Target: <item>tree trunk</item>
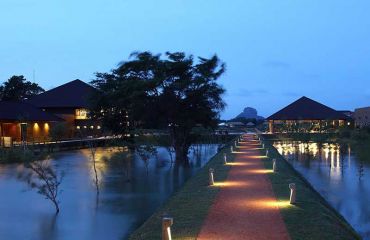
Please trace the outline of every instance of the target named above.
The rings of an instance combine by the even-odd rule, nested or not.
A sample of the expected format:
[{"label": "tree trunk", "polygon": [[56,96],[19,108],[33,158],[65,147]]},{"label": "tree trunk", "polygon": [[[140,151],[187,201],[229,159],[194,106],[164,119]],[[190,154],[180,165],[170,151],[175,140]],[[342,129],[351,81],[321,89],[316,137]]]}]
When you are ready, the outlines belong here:
[{"label": "tree trunk", "polygon": [[181,164],[187,165],[189,164],[188,157],[188,152],[191,144],[190,135],[190,130],[186,128],[173,127],[171,130],[172,145],[173,145],[176,154],[175,159],[176,157],[176,163]]}]

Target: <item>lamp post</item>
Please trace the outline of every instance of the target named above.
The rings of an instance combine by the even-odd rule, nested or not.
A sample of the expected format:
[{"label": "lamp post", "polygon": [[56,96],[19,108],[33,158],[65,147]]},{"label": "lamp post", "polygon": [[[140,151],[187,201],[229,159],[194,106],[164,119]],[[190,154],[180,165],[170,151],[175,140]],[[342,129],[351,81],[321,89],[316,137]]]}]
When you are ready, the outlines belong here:
[{"label": "lamp post", "polygon": [[295,204],[296,202],[296,187],[295,183],[290,183],[289,185],[290,191],[291,189],[290,196],[290,204]]},{"label": "lamp post", "polygon": [[209,170],[209,184],[210,186],[214,185],[214,170],[215,169],[211,168]]},{"label": "lamp post", "polygon": [[170,240],[172,239],[171,234],[171,227],[173,224],[173,218],[169,217],[163,217],[162,220],[162,240]]}]

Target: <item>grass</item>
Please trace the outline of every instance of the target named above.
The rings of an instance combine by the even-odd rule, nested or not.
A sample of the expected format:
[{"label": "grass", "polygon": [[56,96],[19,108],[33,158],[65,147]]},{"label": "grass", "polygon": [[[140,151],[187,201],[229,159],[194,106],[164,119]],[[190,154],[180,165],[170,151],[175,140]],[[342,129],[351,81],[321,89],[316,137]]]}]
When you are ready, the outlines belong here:
[{"label": "grass", "polygon": [[165,205],[158,210],[138,229],[130,236],[129,240],[139,240],[143,239],[148,240],[154,239],[156,240],[161,239],[161,220],[163,215],[169,215],[174,218],[174,223],[171,229],[173,239],[180,239],[185,240],[196,239],[198,234],[211,206],[215,199],[217,194],[221,189],[218,187],[208,187],[208,172],[209,168],[213,168],[215,171],[215,181],[222,181],[226,180],[230,166],[225,166],[223,163],[223,157],[224,153],[228,154],[229,161],[233,161],[234,157],[230,152],[229,145],[224,148],[208,162],[206,166],[204,167],[189,180],[185,183],[183,187],[170,198]]},{"label": "grass", "polygon": [[32,151],[28,149],[24,150],[20,148],[0,148],[0,164],[15,163],[20,163],[28,161],[32,161],[45,159],[47,157],[45,153],[42,153],[36,154]]},{"label": "grass", "polygon": [[272,163],[271,159],[277,159],[278,168],[278,172],[273,174],[269,174],[273,190],[278,200],[283,201],[289,200],[290,191],[288,187],[288,183],[295,183],[297,188],[297,205],[290,207],[285,207],[281,208],[281,213],[289,233],[292,239],[302,240],[321,239],[339,240],[350,239],[361,239],[351,226],[346,222],[342,216],[333,209],[319,193],[315,191],[311,185],[286,161],[268,141],[264,142],[269,151],[269,158],[263,160],[264,166],[268,169],[272,169]]},{"label": "grass", "polygon": [[[308,240],[317,239],[330,240],[361,239],[348,223],[320,196],[304,178],[293,169],[268,141],[264,142],[269,151],[270,157],[262,160],[266,169],[272,169],[272,158],[277,158],[278,172],[273,174],[268,174],[272,184],[273,190],[278,200],[286,202],[289,198],[290,191],[288,187],[288,183],[295,183],[297,188],[297,204],[294,206],[282,206],[280,209],[282,216],[292,240]],[[211,206],[221,188],[208,186],[208,168],[215,168],[215,181],[222,181],[226,180],[230,167],[223,165],[223,154],[227,153],[230,162],[234,160],[234,155],[230,154],[229,145],[219,153],[208,162],[208,164],[189,180],[184,185],[181,189],[177,192],[161,207],[139,228],[130,236],[129,240],[154,239],[161,239],[161,220],[163,216],[168,215],[174,218],[174,223],[171,229],[173,239],[180,239],[185,240],[196,239]]]}]

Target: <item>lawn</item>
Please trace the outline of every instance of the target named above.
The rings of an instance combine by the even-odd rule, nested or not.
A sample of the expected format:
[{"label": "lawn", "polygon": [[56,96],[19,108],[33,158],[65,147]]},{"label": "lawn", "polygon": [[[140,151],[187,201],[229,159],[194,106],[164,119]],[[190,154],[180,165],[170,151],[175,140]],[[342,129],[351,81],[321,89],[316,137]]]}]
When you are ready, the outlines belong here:
[{"label": "lawn", "polygon": [[269,158],[263,160],[265,166],[268,170],[272,168],[272,163],[271,159],[277,158],[278,172],[269,174],[269,178],[272,184],[273,190],[278,200],[283,201],[289,200],[290,191],[288,187],[289,183],[295,183],[297,188],[297,203],[294,207],[281,207],[281,213],[290,235],[292,239],[302,240],[323,239],[333,240],[340,239],[361,239],[344,219],[323,199],[319,193],[315,191],[311,185],[297,172],[290,165],[267,140],[265,144],[269,151]]},{"label": "lawn", "polygon": [[[317,239],[321,240],[352,239],[361,239],[342,217],[299,175],[267,141],[266,146],[269,150],[271,159],[263,159],[264,166],[268,169],[272,169],[272,163],[271,158],[275,158],[278,160],[278,173],[269,174],[275,196],[281,201],[285,201],[289,200],[289,191],[288,184],[294,182],[297,187],[297,202],[296,206],[286,206],[281,208],[281,213],[290,235],[291,239],[302,240],[310,240]],[[161,239],[161,222],[162,216],[168,215],[174,218],[174,223],[172,227],[172,238],[185,240],[196,239],[199,232],[211,206],[221,188],[208,186],[208,168],[215,168],[215,181],[225,181],[230,167],[223,164],[223,154],[227,153],[229,161],[233,161],[234,157],[230,152],[229,146],[227,146],[208,162],[208,164],[183,185],[184,186],[176,193],[161,207],[140,227],[130,236],[129,240],[136,240],[143,239],[148,240]]]},{"label": "lawn", "polygon": [[166,204],[157,211],[138,229],[130,236],[129,240],[137,240],[142,239],[149,240],[154,239],[156,240],[161,239],[161,220],[163,215],[169,215],[174,218],[174,223],[171,229],[172,231],[172,238],[185,240],[196,239],[197,236],[212,204],[215,200],[216,196],[220,189],[219,187],[208,187],[208,172],[209,168],[213,168],[215,171],[215,181],[223,181],[226,179],[230,166],[225,166],[223,163],[223,157],[224,153],[228,153],[229,161],[233,161],[234,156],[230,152],[229,146],[224,148],[208,162],[206,166],[185,183],[183,187],[168,200]]}]

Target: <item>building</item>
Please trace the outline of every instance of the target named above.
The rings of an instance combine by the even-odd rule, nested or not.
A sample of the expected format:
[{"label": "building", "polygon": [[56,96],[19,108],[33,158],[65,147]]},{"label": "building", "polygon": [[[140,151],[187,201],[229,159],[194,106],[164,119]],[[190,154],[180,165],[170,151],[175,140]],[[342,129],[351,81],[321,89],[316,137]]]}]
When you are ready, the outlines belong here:
[{"label": "building", "polygon": [[67,129],[66,136],[68,138],[75,137],[77,133],[83,132],[87,136],[100,134],[101,124],[93,121],[89,118],[89,100],[98,90],[83,81],[77,79],[40,94],[29,99],[26,102],[50,114],[52,114],[64,120]]},{"label": "building", "polygon": [[267,118],[269,125],[269,133],[284,132],[328,132],[333,131],[344,125],[352,125],[350,118],[342,113],[320,103],[306,97],[302,97],[274,114]]},{"label": "building", "polygon": [[370,127],[370,107],[363,107],[365,108],[361,108],[355,109],[354,115],[355,125],[357,127],[361,127],[359,128],[366,127]]},{"label": "building", "polygon": [[52,125],[63,120],[56,116],[43,111],[29,104],[23,102],[7,101],[0,101],[0,127],[1,145],[10,146],[13,142],[18,143],[25,141],[30,141],[28,142],[37,141],[35,142],[45,141],[49,140],[49,132]]}]

